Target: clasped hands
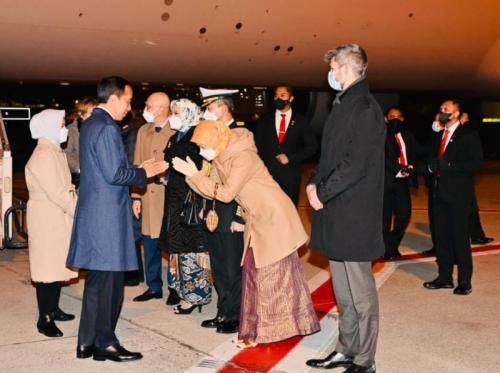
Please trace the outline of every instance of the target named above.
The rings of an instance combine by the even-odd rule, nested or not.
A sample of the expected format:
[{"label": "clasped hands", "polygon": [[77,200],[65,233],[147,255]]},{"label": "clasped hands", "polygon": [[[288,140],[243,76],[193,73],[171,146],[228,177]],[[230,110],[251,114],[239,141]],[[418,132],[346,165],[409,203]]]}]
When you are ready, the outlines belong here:
[{"label": "clasped hands", "polygon": [[194,160],[193,162],[189,156],[184,160],[178,157],[174,157],[172,161],[173,168],[180,173],[186,176],[186,177],[190,177],[196,173],[200,171],[199,170],[194,162]]}]

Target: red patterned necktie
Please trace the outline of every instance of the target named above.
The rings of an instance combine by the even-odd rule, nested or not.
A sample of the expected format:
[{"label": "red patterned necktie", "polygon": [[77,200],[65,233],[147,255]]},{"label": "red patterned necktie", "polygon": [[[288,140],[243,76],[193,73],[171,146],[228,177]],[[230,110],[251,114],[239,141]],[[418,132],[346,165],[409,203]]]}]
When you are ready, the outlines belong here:
[{"label": "red patterned necktie", "polygon": [[286,131],[286,114],[281,114],[281,119],[278,136],[278,140],[280,144],[281,144],[284,138]]},{"label": "red patterned necktie", "polygon": [[407,166],[405,158],[403,151],[403,149],[401,141],[399,137],[400,136],[395,135],[396,140],[399,148],[399,161],[400,165],[405,166]]},{"label": "red patterned necktie", "polygon": [[446,147],[447,140],[449,135],[449,130],[447,129],[445,129],[441,142],[439,150],[439,157],[442,157],[445,151]]}]

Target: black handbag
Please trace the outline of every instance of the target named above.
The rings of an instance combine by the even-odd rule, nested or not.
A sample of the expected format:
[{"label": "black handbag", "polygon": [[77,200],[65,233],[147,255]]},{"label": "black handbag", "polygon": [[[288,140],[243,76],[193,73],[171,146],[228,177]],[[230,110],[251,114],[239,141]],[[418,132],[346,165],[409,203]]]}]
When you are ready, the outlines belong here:
[{"label": "black handbag", "polygon": [[180,219],[182,224],[189,227],[199,226],[203,223],[204,209],[204,201],[202,197],[197,195],[193,190],[189,190],[183,203],[182,209],[180,215]]}]

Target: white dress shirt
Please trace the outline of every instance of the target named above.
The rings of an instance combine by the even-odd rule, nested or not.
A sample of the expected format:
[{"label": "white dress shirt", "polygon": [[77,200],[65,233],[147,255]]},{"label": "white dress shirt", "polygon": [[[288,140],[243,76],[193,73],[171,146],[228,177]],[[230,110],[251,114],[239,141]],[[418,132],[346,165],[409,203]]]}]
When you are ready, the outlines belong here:
[{"label": "white dress shirt", "polygon": [[[408,161],[406,151],[406,146],[401,134],[402,133],[398,133],[395,135],[399,141],[399,144],[401,144],[401,149],[398,148],[403,155],[405,165],[408,165]],[[401,171],[400,170],[396,176],[396,178],[402,178],[406,176],[403,176]],[[400,164],[399,160],[399,156],[398,159],[398,161]]]},{"label": "white dress shirt", "polygon": [[[447,127],[448,133],[448,135],[444,150],[446,150],[446,148],[448,145],[455,131],[458,127],[460,124],[460,122],[458,120],[457,122],[448,128]],[[445,130],[443,132],[443,137],[446,131],[446,127]]]},{"label": "white dress shirt", "polygon": [[292,114],[292,109],[291,109],[286,112],[281,112],[280,110],[276,110],[275,117],[275,124],[277,136],[279,136],[280,127],[282,116],[280,115],[285,114],[285,134],[287,130],[290,123],[291,118]]}]

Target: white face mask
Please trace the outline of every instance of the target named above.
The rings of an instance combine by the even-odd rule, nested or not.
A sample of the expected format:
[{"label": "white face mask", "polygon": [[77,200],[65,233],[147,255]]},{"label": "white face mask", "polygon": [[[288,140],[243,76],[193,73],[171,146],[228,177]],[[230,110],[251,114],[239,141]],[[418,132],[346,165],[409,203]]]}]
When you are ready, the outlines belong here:
[{"label": "white face mask", "polygon": [[438,132],[438,133],[442,131],[443,129],[443,127],[441,127],[440,123],[436,121],[432,123],[432,129],[434,132]]},{"label": "white face mask", "polygon": [[68,132],[69,132],[67,128],[65,127],[61,127],[59,137],[59,142],[61,143],[65,143],[67,141],[68,137]]},{"label": "white face mask", "polygon": [[142,116],[143,114],[143,118],[149,123],[152,123],[154,121],[155,117],[155,115],[150,112],[149,112],[146,110],[144,110]]},{"label": "white face mask", "polygon": [[200,148],[199,154],[208,161],[212,161],[216,156],[216,153],[215,149],[209,148]]},{"label": "white face mask", "polygon": [[208,120],[217,121],[218,119],[216,115],[208,110],[205,110],[202,117],[203,119]]},{"label": "white face mask", "polygon": [[332,71],[330,70],[328,74],[328,82],[331,88],[337,91],[341,91],[342,89],[341,83],[336,80]]},{"label": "white face mask", "polygon": [[171,129],[177,131],[181,130],[183,126],[183,123],[181,119],[177,116],[172,115],[168,117],[169,124]]}]

